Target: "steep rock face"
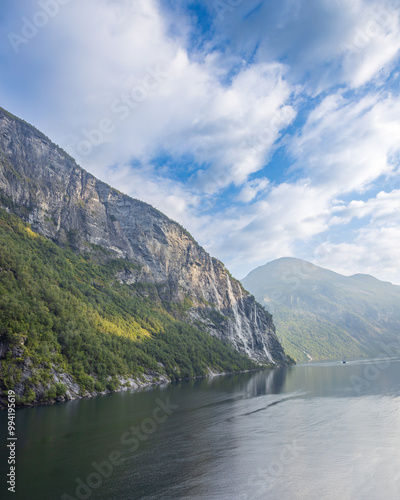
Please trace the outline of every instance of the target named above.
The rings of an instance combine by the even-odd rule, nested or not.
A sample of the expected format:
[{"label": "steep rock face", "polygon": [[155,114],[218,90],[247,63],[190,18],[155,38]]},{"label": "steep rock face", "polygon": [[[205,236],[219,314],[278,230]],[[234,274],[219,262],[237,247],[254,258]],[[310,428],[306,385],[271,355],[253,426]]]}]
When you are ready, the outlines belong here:
[{"label": "steep rock face", "polygon": [[229,340],[238,351],[246,353],[255,361],[286,362],[286,357],[276,336],[271,316],[245,291],[240,283],[229,275],[222,263],[212,257],[179,225],[148,204],[131,198],[110,187],[79,167],[74,160],[33,127],[13,116],[0,108],[0,203],[30,223],[33,229],[61,245],[71,245],[81,252],[92,251],[100,246],[106,249],[114,255],[137,264],[137,269],[121,274],[118,279],[130,284],[137,283],[156,284],[160,299],[176,302],[190,299],[189,319],[199,327],[220,338]]}]

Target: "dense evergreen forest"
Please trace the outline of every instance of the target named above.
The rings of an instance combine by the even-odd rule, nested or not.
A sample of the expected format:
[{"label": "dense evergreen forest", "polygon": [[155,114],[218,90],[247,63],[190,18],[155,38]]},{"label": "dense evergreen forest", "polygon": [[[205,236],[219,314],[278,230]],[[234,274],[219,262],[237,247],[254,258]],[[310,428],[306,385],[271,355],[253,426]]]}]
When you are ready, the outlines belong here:
[{"label": "dense evergreen forest", "polygon": [[[25,382],[25,394],[19,398],[19,403],[28,404],[36,399],[35,387],[42,386],[47,388],[41,399],[47,401],[64,394],[66,389],[61,383],[53,384],[52,371],[69,373],[79,385],[82,393],[117,389],[120,384],[117,375],[140,377],[148,371],[165,374],[173,380],[204,375],[211,369],[222,372],[238,371],[255,368],[256,364],[229,345],[182,321],[192,304],[189,298],[180,303],[162,302],[157,291],[157,285],[142,283],[131,285],[121,283],[115,276],[119,271],[128,270],[135,264],[123,259],[113,259],[103,248],[89,248],[85,254],[77,254],[70,248],[62,248],[36,233],[16,216],[0,208],[0,341],[3,351],[1,363],[1,390],[11,389],[20,381],[23,373],[30,372],[30,377]],[[215,322],[224,321],[224,317],[217,310],[213,316]]]}]

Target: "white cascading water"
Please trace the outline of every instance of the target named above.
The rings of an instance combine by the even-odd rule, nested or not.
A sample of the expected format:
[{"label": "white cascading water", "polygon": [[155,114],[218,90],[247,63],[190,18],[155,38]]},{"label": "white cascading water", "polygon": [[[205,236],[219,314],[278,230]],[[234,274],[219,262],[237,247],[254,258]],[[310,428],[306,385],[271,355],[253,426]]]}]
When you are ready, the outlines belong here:
[{"label": "white cascading water", "polygon": [[228,296],[232,306],[232,310],[235,318],[234,329],[238,338],[242,341],[246,353],[251,357],[251,352],[249,348],[247,343],[248,339],[243,334],[244,330],[241,315],[239,314],[237,301],[235,299],[232,288],[230,278],[227,274],[227,284]]}]

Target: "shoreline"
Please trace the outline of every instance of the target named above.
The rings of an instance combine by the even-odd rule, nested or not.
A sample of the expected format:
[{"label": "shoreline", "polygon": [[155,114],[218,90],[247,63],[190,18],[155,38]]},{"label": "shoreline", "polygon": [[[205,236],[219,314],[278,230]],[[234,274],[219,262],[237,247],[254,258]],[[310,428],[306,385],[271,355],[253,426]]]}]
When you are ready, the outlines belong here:
[{"label": "shoreline", "polygon": [[[273,366],[261,366],[257,368],[235,372],[215,372],[210,369],[208,374],[204,375],[200,375],[193,377],[171,380],[167,375],[156,373],[144,375],[145,381],[134,378],[125,379],[124,377],[119,377],[125,380],[129,380],[135,385],[125,386],[121,385],[120,387],[114,390],[108,390],[100,392],[95,391],[84,394],[78,394],[70,390],[68,395],[59,397],[55,399],[47,401],[37,401],[26,404],[16,403],[16,409],[32,408],[32,407],[48,405],[48,406],[60,403],[66,403],[77,400],[88,399],[100,396],[104,396],[116,393],[129,391],[133,392],[152,387],[167,385],[173,382],[181,382],[187,380],[193,380],[205,378],[213,378],[218,376],[242,374],[271,369],[279,368],[287,365],[277,365]],[[0,401],[0,411],[7,410],[7,394],[2,394]]]}]

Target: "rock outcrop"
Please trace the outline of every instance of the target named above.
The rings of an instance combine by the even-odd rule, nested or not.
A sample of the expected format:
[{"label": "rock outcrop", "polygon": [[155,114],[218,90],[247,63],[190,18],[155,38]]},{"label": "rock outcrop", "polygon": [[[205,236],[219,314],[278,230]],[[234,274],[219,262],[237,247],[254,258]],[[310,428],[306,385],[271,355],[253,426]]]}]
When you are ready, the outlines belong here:
[{"label": "rock outcrop", "polygon": [[220,339],[229,340],[237,350],[260,362],[285,363],[287,359],[276,336],[272,318],[241,285],[239,281],[232,278],[221,262],[211,257],[193,238],[186,230],[150,205],[125,195],[99,180],[78,166],[73,159],[32,126],[17,118],[0,108],[0,204],[30,223],[33,229],[62,246],[70,245],[80,252],[88,252],[100,248],[105,249],[115,257],[126,259],[136,264],[134,269],[119,275],[119,280],[130,284],[135,283],[156,284],[160,299],[176,302],[188,301],[187,319]]}]

